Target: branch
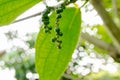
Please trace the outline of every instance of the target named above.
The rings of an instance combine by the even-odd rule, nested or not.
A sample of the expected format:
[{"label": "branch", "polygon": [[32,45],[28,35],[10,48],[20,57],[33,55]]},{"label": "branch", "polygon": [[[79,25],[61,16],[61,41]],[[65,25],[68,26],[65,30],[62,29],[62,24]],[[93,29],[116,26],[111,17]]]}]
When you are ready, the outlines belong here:
[{"label": "branch", "polygon": [[112,0],[113,12],[118,18],[118,11],[117,4],[116,0]]},{"label": "branch", "polygon": [[100,48],[104,50],[109,51],[109,48],[111,45],[101,40],[96,38],[93,36],[91,36],[87,33],[81,33],[81,37],[91,43]]},{"label": "branch", "polygon": [[5,50],[1,50],[0,53],[0,58],[4,56],[6,52]]},{"label": "branch", "polygon": [[[112,9],[113,13],[113,17],[115,17],[115,20],[117,24],[117,27],[118,25],[120,29],[120,24],[119,26],[120,20],[120,16],[119,15],[117,2],[116,0],[112,0],[112,5],[113,9],[112,7],[113,11]],[[116,19],[117,19],[117,20],[116,21]]]},{"label": "branch", "polygon": [[37,16],[41,15],[41,12],[38,12],[38,13],[31,15],[21,19],[15,21],[11,24],[23,21]]},{"label": "branch", "polygon": [[71,80],[80,80],[80,78],[73,78],[71,75],[67,74],[64,73],[63,76],[64,77]]},{"label": "branch", "polygon": [[105,25],[105,27],[113,41],[114,41],[114,44],[117,49],[119,52],[120,54],[120,38],[119,33],[120,35],[120,30],[116,24],[114,22],[110,16],[101,3],[101,0],[90,0],[91,3],[98,13],[103,21]]},{"label": "branch", "polygon": [[120,60],[120,53],[118,53],[118,52],[115,47],[115,46],[112,45],[105,42],[101,40],[96,38],[97,37],[91,36],[87,33],[81,33],[81,38],[82,38],[90,43],[94,44],[95,46],[99,48],[107,51],[108,53],[115,61],[120,62],[119,58]]}]

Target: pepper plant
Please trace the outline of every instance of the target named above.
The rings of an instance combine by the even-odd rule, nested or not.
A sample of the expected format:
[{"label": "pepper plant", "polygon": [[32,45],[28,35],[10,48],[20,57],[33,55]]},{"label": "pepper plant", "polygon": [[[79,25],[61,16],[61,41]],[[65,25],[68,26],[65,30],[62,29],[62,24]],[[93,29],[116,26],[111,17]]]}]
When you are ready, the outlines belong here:
[{"label": "pepper plant", "polygon": [[[42,20],[43,24],[40,28],[36,41],[35,48],[36,53],[35,54],[35,63],[36,69],[39,75],[40,80],[58,80],[63,73],[67,67],[68,64],[75,49],[79,43],[80,39],[81,38],[82,38],[93,44],[97,47],[101,49],[106,50],[108,53],[115,61],[120,62],[120,36],[119,37],[120,31],[119,27],[120,28],[119,24],[120,18],[119,10],[120,6],[118,5],[120,2],[119,0],[71,0],[57,0],[59,4],[56,6],[50,6],[46,4],[46,8],[43,12],[39,13],[42,15]],[[80,8],[84,7],[87,2],[93,5],[93,6],[98,13],[102,20],[105,25],[104,27],[105,29],[104,31],[108,33],[107,38],[108,36],[111,40],[111,42],[110,43],[105,41],[106,40],[102,39],[101,40],[95,37],[91,36],[87,33],[85,33],[81,32],[81,25],[82,21],[81,18],[81,13]],[[15,21],[16,18],[24,12],[33,6],[40,2],[46,2],[43,0],[0,0],[0,26],[8,25],[19,21]],[[84,4],[80,7],[78,7],[76,3],[78,1],[84,1]],[[114,15],[111,15],[110,11],[106,9],[112,8],[111,7],[112,4],[114,6],[112,10]],[[75,5],[72,7],[68,6],[71,4]],[[101,35],[105,36],[107,35],[103,34]],[[98,30],[100,29],[97,26]],[[114,18],[111,16],[115,16]]]}]

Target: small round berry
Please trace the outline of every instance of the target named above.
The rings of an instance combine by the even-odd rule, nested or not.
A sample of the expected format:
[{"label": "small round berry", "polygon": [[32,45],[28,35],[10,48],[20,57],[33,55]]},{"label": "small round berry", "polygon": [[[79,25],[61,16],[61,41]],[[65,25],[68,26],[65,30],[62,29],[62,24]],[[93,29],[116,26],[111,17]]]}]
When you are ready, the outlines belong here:
[{"label": "small round berry", "polygon": [[48,8],[46,12],[48,15],[50,12],[50,8]]},{"label": "small round berry", "polygon": [[56,38],[52,38],[52,42],[55,42],[57,39]]},{"label": "small round berry", "polygon": [[44,18],[43,17],[42,22],[49,21],[49,18]]},{"label": "small round berry", "polygon": [[44,20],[49,20],[49,19],[48,15],[43,15],[42,18]]},{"label": "small round berry", "polygon": [[60,28],[58,27],[54,30],[58,33],[60,32]]},{"label": "small round berry", "polygon": [[63,36],[63,33],[61,32],[60,31],[59,36]]},{"label": "small round berry", "polygon": [[57,14],[58,14],[64,11],[63,10],[62,8],[59,8],[56,10]]},{"label": "small round berry", "polygon": [[61,49],[62,48],[61,45],[56,46],[59,48],[57,49]]},{"label": "small round berry", "polygon": [[51,25],[50,27],[48,27],[49,30],[53,30],[52,29]]},{"label": "small round berry", "polygon": [[49,21],[44,21],[43,23],[46,25],[50,24],[49,23]]},{"label": "small round berry", "polygon": [[47,26],[45,24],[44,29],[45,29],[49,26]]},{"label": "small round berry", "polygon": [[50,31],[46,29],[45,28],[44,32],[47,33]]},{"label": "small round berry", "polygon": [[53,7],[48,7],[47,5],[47,9],[48,10],[45,12],[49,14]]},{"label": "small round berry", "polygon": [[61,14],[58,14],[56,18],[58,19],[62,17]]},{"label": "small round berry", "polygon": [[65,9],[65,4],[63,2],[63,5],[62,3],[60,7],[63,9]]},{"label": "small round berry", "polygon": [[71,3],[75,3],[77,1],[75,0],[70,0]]},{"label": "small round berry", "polygon": [[61,44],[63,42],[61,40],[57,41],[57,42]]},{"label": "small round berry", "polygon": [[62,43],[61,39],[59,42],[60,43]]},{"label": "small round berry", "polygon": [[49,14],[50,13],[50,9],[48,8],[42,13],[45,14]]}]

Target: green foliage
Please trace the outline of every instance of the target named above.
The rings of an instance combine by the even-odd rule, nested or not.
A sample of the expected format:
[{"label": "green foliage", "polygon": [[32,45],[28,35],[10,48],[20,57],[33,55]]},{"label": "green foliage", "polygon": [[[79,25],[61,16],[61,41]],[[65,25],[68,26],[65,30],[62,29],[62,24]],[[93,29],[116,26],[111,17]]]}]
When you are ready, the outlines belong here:
[{"label": "green foliage", "polygon": [[36,4],[42,0],[21,0],[23,1],[19,0],[0,0],[0,26],[1,26],[11,23],[15,18],[16,20],[16,16],[17,17],[24,12]]},{"label": "green foliage", "polygon": [[34,58],[34,57],[33,53],[27,54],[26,54],[24,49],[20,48],[15,49],[14,47],[15,50],[12,50],[5,55],[4,56],[2,60],[6,61],[5,62],[5,67],[14,68],[16,73],[15,75],[16,79],[21,80],[27,80],[26,75],[28,72],[32,72],[35,73]]},{"label": "green foliage", "polygon": [[[60,37],[63,42],[61,47],[63,48],[59,49],[55,46],[57,45],[51,41],[51,38],[54,37],[55,33],[55,32],[52,28],[51,33],[45,33],[43,28],[41,28],[37,38],[36,45],[36,49],[35,62],[37,71],[40,77],[40,80],[58,80],[58,79],[64,71],[66,68],[71,58],[73,52],[76,46],[78,39],[80,35],[80,31],[81,17],[80,10],[77,8],[67,8],[67,10],[66,8],[62,14],[61,12],[62,18],[60,20],[60,25],[59,23],[60,28],[63,33],[63,35],[64,36]],[[50,25],[53,27],[55,24],[55,13],[53,13],[50,18]]]},{"label": "green foliage", "polygon": [[[13,45],[15,46],[11,47],[10,51],[8,50],[4,56],[0,57],[0,60],[5,62],[5,66],[4,64],[3,68],[7,68],[6,67],[10,69],[13,68],[15,69],[15,78],[18,80],[28,80],[26,76],[27,73],[29,72],[34,73],[36,72],[35,69],[34,59],[35,55],[34,57],[34,52],[30,50],[32,50],[33,47],[34,49],[34,45],[36,37],[36,33],[31,33],[33,34],[28,34],[25,36],[29,39],[26,41],[23,40],[24,43],[27,43],[26,47],[27,46],[30,48],[27,50],[23,48],[25,47],[20,47]],[[17,31],[13,32],[15,31],[13,31],[11,32],[6,33],[6,36],[10,42],[14,41],[14,40],[19,38],[15,36],[18,36]],[[29,53],[28,51],[29,49]],[[1,64],[0,66],[1,68]]]}]

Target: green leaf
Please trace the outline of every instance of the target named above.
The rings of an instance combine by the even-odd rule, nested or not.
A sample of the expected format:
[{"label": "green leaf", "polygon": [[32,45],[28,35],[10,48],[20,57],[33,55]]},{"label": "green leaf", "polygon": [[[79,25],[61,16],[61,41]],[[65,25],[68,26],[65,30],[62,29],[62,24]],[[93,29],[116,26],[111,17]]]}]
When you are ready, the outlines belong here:
[{"label": "green leaf", "polygon": [[0,26],[1,26],[11,23],[15,18],[16,20],[16,16],[17,17],[28,9],[35,5],[36,4],[42,0],[0,0]]},{"label": "green leaf", "polygon": [[[36,49],[35,62],[37,71],[40,77],[40,80],[58,80],[62,74],[65,70],[68,64],[71,59],[72,54],[74,50],[76,47],[77,42],[80,35],[80,30],[81,18],[81,14],[79,8],[67,8],[67,10],[66,8],[62,14],[62,18],[60,20],[60,28],[63,33],[63,37],[62,35],[61,40],[63,41],[62,45],[62,49],[58,49],[56,45],[56,44],[51,41],[51,38],[55,36],[54,28],[53,30],[52,28],[51,34],[44,33],[44,32],[43,28],[41,28],[37,38],[36,45]],[[54,26],[55,22],[55,14],[54,12],[50,18],[51,19],[50,21],[50,25]]]}]

